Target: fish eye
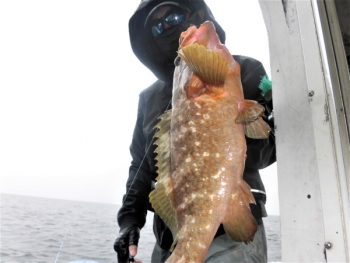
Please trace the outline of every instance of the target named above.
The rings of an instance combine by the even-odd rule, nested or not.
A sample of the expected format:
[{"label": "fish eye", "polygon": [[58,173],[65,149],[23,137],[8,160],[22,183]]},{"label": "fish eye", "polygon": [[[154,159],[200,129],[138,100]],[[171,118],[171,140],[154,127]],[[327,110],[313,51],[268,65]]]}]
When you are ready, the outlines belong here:
[{"label": "fish eye", "polygon": [[175,66],[178,66],[180,64],[181,58],[178,56],[177,56],[174,61]]}]

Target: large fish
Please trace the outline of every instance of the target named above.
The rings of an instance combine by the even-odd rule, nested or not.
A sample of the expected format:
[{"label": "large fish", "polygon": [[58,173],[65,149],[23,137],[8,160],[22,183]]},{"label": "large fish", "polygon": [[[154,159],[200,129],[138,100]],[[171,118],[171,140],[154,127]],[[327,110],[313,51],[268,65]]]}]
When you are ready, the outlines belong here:
[{"label": "large fish", "polygon": [[172,247],[173,253],[166,262],[202,263],[220,224],[223,224],[226,234],[234,240],[247,243],[252,241],[257,228],[257,223],[250,211],[249,204],[255,202],[249,186],[243,179],[246,151],[245,133],[250,138],[268,138],[270,128],[262,119],[264,108],[254,101],[244,100],[240,76],[240,66],[233,58],[228,50],[219,40],[212,22],[207,21],[198,28],[193,26],[181,34],[176,68],[174,73],[172,109],[161,116],[161,122],[156,126],[159,130],[156,134],[158,176],[156,186],[150,195],[150,200],[155,211],[166,223],[172,232],[174,240]]}]

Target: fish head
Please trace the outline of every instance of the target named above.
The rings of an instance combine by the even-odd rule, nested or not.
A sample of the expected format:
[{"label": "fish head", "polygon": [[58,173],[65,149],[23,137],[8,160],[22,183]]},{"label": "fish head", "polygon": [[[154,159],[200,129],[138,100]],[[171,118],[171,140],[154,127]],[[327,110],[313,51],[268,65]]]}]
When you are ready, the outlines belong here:
[{"label": "fish head", "polygon": [[[186,31],[181,33],[179,41],[179,45],[178,56],[183,60],[193,73],[189,78],[185,91],[189,97],[196,97],[204,94],[218,96],[216,95],[224,94],[227,89],[225,89],[227,80],[231,81],[240,78],[240,70],[239,65],[234,59],[225,45],[221,43],[216,31],[214,24],[210,21],[206,21],[198,28],[194,26],[189,27]],[[183,70],[178,72],[183,72]],[[239,83],[239,88],[241,88]]]},{"label": "fish head", "polygon": [[180,45],[179,49],[183,48],[185,46],[192,44],[197,43],[211,49],[216,46],[221,45],[221,43],[217,34],[216,31],[215,27],[213,23],[209,21],[205,21],[198,29],[196,26],[192,26],[187,29],[187,31],[181,33],[180,38]]}]

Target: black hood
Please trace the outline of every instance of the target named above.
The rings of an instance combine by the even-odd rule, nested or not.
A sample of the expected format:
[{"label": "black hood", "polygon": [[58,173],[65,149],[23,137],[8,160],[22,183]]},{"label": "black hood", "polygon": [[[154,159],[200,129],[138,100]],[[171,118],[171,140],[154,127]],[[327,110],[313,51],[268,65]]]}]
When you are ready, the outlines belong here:
[{"label": "black hood", "polygon": [[[157,48],[154,42],[154,40],[144,28],[144,24],[147,16],[152,9],[157,5],[166,1],[154,0],[142,0],[136,11],[129,21],[129,29],[130,41],[133,52],[142,63],[152,71],[157,78],[165,81],[169,81],[169,77],[165,69],[166,67],[166,59],[162,53]],[[225,43],[225,33],[221,27],[216,21],[209,8],[203,0],[174,0],[171,2],[177,2],[189,8],[193,12],[197,11],[201,9],[204,11],[204,21],[208,20],[213,22],[216,28],[217,33],[222,43]]]}]

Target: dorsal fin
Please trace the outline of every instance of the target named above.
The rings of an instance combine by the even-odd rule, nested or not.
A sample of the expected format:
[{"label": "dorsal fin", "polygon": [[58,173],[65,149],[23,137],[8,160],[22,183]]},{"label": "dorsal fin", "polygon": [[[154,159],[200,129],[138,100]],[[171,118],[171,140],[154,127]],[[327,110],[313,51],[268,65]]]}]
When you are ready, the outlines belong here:
[{"label": "dorsal fin", "polygon": [[158,138],[157,139],[154,144],[158,146],[155,151],[158,155],[155,159],[158,161],[156,165],[158,169],[157,171],[158,175],[156,179],[157,181],[155,188],[149,195],[150,201],[155,212],[162,218],[169,228],[173,234],[174,242],[173,247],[177,241],[178,225],[175,214],[175,210],[173,200],[174,200],[173,193],[173,189],[170,178],[171,172],[170,140],[170,134],[171,110],[168,110],[158,118],[162,120],[154,127],[159,129],[156,133],[154,137]]}]

